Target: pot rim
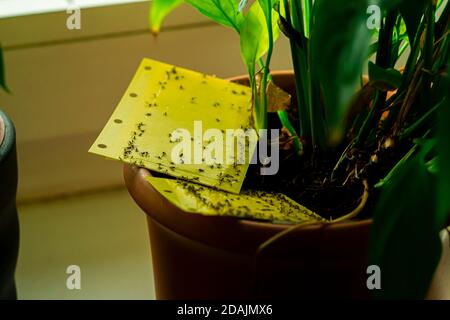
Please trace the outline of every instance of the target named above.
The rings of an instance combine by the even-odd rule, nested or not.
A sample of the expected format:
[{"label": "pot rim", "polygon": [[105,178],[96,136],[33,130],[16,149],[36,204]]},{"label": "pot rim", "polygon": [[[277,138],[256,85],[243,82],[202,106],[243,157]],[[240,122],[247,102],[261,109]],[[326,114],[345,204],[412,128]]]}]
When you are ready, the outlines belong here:
[{"label": "pot rim", "polygon": [[[135,172],[138,178],[144,182],[166,202],[177,209],[178,211],[192,215],[208,218],[226,218],[235,219],[245,225],[257,227],[262,225],[266,228],[273,229],[279,231],[281,231],[294,226],[299,226],[303,224],[283,222],[274,223],[273,221],[252,220],[247,218],[240,218],[229,216],[212,216],[193,213],[180,209],[171,203],[146,180],[147,177],[151,177],[152,175],[148,169],[124,164],[124,174],[126,182],[129,175],[130,170]],[[318,222],[313,224],[303,226],[306,228],[312,228],[325,225],[336,227],[345,227],[346,224],[356,224],[369,222],[373,219],[355,220],[351,220],[354,218],[362,211],[367,202],[368,194],[368,189],[366,184],[364,190],[361,201],[357,207],[349,213],[329,223]],[[347,219],[340,219],[345,218]]]},{"label": "pot rim", "polygon": [[0,162],[10,153],[15,144],[15,130],[14,125],[9,117],[0,109]]},{"label": "pot rim", "polygon": [[[272,77],[283,76],[292,76],[294,75],[294,71],[291,69],[287,69],[283,70],[275,70],[270,72],[270,74]],[[237,82],[248,81],[248,75],[237,75],[239,76],[230,77],[225,80],[227,80],[231,82]]]},{"label": "pot rim", "polygon": [[2,145],[5,135],[5,126],[3,118],[0,113],[0,146]]},{"label": "pot rim", "polygon": [[[260,245],[278,234],[300,225],[284,224],[276,224],[269,221],[258,221],[221,216],[208,216],[186,212],[175,206],[156,190],[145,178],[152,174],[146,169],[124,164],[124,175],[125,183],[130,194],[149,219],[158,223],[168,229],[191,240],[229,251],[244,253],[254,253]],[[333,239],[337,237],[351,236],[353,232],[368,233],[373,219],[351,220],[336,223],[325,223],[309,224],[288,233],[296,235],[302,243],[310,243],[312,237]],[[344,252],[348,248],[343,248],[342,256],[352,255],[352,251]],[[320,250],[328,250],[326,247]]]}]

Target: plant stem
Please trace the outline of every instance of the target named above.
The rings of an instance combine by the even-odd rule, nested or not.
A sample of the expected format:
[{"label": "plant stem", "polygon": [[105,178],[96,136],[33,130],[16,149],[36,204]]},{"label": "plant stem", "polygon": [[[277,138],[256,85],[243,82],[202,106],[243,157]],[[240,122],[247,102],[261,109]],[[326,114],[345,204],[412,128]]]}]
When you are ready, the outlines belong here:
[{"label": "plant stem", "polygon": [[300,1],[301,0],[293,0],[291,1],[292,5],[293,17],[294,18],[292,22],[293,27],[298,31],[304,36],[306,35],[305,30],[305,26],[303,14],[302,5]]},{"label": "plant stem", "polygon": [[355,140],[355,147],[362,147],[362,145],[366,143],[366,140],[372,130],[375,128],[374,123],[378,121],[381,110],[384,105],[387,96],[386,92],[378,91],[377,89],[375,100],[375,102],[370,110],[359,131]]},{"label": "plant stem", "polygon": [[[290,43],[295,79],[295,85],[297,97],[298,115],[300,124],[299,135],[307,140],[311,138],[310,123],[309,124],[310,119],[308,107],[308,93],[306,89],[307,73],[306,75],[307,65],[306,56],[304,52],[306,45],[301,33],[301,42],[305,45],[301,49],[294,40],[290,38]],[[294,12],[291,21],[291,14],[288,0],[284,0],[285,13],[287,22],[295,28],[300,24],[298,20],[302,18],[297,16],[298,10]],[[292,22],[293,20],[297,22]]]},{"label": "plant stem", "polygon": [[435,27],[435,13],[436,7],[431,0],[426,13],[427,26],[426,29],[426,35],[424,47],[424,68],[425,70],[423,83],[424,89],[421,105],[425,106],[429,103],[431,96],[431,89],[432,75],[433,63]]},{"label": "plant stem", "polygon": [[288,116],[287,112],[284,110],[280,110],[277,112],[280,120],[283,126],[289,133],[292,137],[294,144],[294,148],[296,152],[296,154],[301,154],[303,151],[303,146],[299,138],[295,129],[291,123]]},{"label": "plant stem", "polygon": [[260,95],[262,110],[259,110],[259,112],[262,117],[260,125],[261,125],[263,129],[267,129],[268,125],[267,108],[267,89],[268,79],[270,72],[270,68],[269,68],[273,51],[273,46],[274,42],[273,37],[272,14],[271,11],[272,9],[271,7],[269,13],[266,19],[267,28],[268,34],[268,50],[265,65],[264,65],[262,78],[260,86]]},{"label": "plant stem", "polygon": [[379,46],[376,59],[376,64],[383,68],[387,68],[392,67],[392,63],[391,58],[392,52],[391,52],[393,32],[397,19],[397,10],[392,10],[394,11],[389,12],[384,25],[383,25],[379,35]]},{"label": "plant stem", "polygon": [[313,5],[312,0],[304,0],[304,20],[305,32],[304,34],[306,38],[309,38],[310,36],[311,18],[311,10]]},{"label": "plant stem", "polygon": [[374,187],[376,188],[380,188],[382,187],[390,181],[400,167],[404,165],[410,157],[414,154],[418,147],[416,143],[408,152],[392,169],[386,176],[386,177],[380,180]]},{"label": "plant stem", "polygon": [[[383,25],[379,34],[378,49],[376,60],[376,65],[382,68],[387,68],[391,67],[392,61],[391,56],[392,38],[393,32],[397,19],[397,10],[393,10],[387,15],[386,21]],[[377,122],[385,105],[387,95],[386,91],[382,91],[378,89],[376,93],[375,101],[362,126],[355,140],[355,147],[361,147],[366,140],[371,131],[377,128],[376,122]]]},{"label": "plant stem", "polygon": [[[397,97],[401,94],[405,92],[410,84],[415,72],[416,65],[420,50],[420,39],[422,34],[425,27],[424,21],[423,19],[419,25],[418,29],[414,38],[414,43],[410,43],[411,51],[408,57],[406,65],[404,71],[403,70],[402,82],[395,96]],[[400,111],[400,108],[393,108],[386,119],[383,124],[382,130],[382,134],[383,134],[390,130],[395,122]]]}]

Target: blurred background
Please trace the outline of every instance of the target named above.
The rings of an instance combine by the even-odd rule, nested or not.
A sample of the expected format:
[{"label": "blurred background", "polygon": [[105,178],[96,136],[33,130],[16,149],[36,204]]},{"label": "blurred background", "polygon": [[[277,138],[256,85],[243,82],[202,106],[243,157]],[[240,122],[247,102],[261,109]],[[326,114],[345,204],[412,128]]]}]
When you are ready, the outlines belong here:
[{"label": "blurred background", "polygon": [[[0,41],[3,46],[7,81],[12,94],[0,93],[0,106],[12,119],[16,125],[19,163],[19,184],[18,197],[21,234],[20,253],[16,279],[19,299],[154,299],[154,293],[149,244],[145,216],[135,204],[124,187],[121,164],[99,158],[87,152],[122,96],[142,58],[147,57],[224,78],[246,73],[239,52],[239,38],[233,31],[215,25],[188,6],[182,6],[169,16],[158,38],[153,38],[148,29],[148,12],[150,1],[114,0],[0,0]],[[289,43],[280,36],[272,62],[273,70],[289,69],[291,65]],[[81,267],[81,290],[67,290],[66,285],[66,268],[73,264]],[[80,7],[81,28],[69,30],[66,24],[74,6]]]}]

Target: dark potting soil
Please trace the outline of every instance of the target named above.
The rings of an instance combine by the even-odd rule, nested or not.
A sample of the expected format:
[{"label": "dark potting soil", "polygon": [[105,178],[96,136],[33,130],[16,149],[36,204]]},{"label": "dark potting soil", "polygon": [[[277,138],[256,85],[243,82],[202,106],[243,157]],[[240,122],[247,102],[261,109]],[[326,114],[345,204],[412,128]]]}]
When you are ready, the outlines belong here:
[{"label": "dark potting soil", "polygon": [[372,218],[380,193],[380,189],[372,187],[386,176],[398,161],[410,150],[412,141],[406,141],[402,144],[386,150],[378,151],[378,162],[367,165],[372,154],[364,154],[364,149],[360,150],[357,158],[361,158],[359,169],[366,164],[366,169],[358,179],[352,178],[344,183],[347,172],[339,179],[332,181],[331,176],[333,170],[348,141],[342,147],[332,152],[318,165],[314,166],[302,158],[293,155],[293,150],[286,150],[280,149],[280,162],[278,174],[271,176],[261,176],[259,164],[250,165],[243,187],[244,190],[261,190],[271,192],[282,193],[309,209],[327,219],[336,219],[353,211],[360,204],[364,189],[363,179],[367,181],[369,188],[369,195],[367,203],[357,219]]},{"label": "dark potting soil", "polygon": [[327,219],[335,219],[347,214],[357,208],[363,195],[364,187],[362,181],[350,181],[344,185],[330,182],[325,179],[332,174],[325,164],[318,168],[314,168],[310,165],[303,163],[294,157],[282,160],[280,156],[280,167],[278,173],[272,176],[261,176],[259,165],[250,165],[243,187],[244,190],[261,190],[271,192],[282,193],[304,206]]},{"label": "dark potting soil", "polygon": [[[331,182],[330,181],[331,174],[340,154],[339,152],[333,152],[318,165],[313,166],[309,161],[305,161],[302,157],[295,156],[291,144],[290,148],[280,147],[279,170],[276,175],[268,176],[262,176],[260,173],[260,164],[251,164],[248,171],[243,187],[244,190],[259,190],[284,194],[300,204],[327,219],[335,219],[350,213],[357,208],[359,204],[364,191],[364,186],[361,180],[357,181],[349,180],[345,185]],[[281,129],[282,127],[277,115],[273,113],[269,115],[269,127]]]}]

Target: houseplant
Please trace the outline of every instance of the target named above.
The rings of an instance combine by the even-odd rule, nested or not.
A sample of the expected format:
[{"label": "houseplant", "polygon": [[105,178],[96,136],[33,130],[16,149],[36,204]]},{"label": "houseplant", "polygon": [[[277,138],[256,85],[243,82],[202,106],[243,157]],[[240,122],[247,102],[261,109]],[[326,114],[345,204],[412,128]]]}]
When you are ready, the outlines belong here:
[{"label": "houseplant", "polygon": [[[449,193],[450,180],[448,128],[444,121],[450,119],[448,104],[448,4],[444,1],[415,0],[413,5],[405,1],[316,0],[268,1],[206,1],[185,0],[215,22],[236,30],[241,40],[241,54],[249,72],[249,81],[253,95],[253,124],[257,129],[283,126],[281,143],[283,159],[280,173],[273,177],[262,177],[250,170],[247,179],[248,186],[281,191],[329,219],[337,219],[359,205],[365,181],[370,195],[367,203],[359,213],[360,218],[373,218],[368,264],[379,265],[383,276],[383,290],[375,291],[375,295],[386,298],[424,298],[440,256],[439,232],[448,225],[449,203],[445,195]],[[290,39],[294,69],[296,100],[289,109],[269,110],[267,93],[271,81],[270,62],[274,42],[280,30]],[[303,234],[316,227],[281,227],[268,224],[261,232],[267,237],[257,237],[264,249],[277,243],[281,249],[270,256],[270,260],[295,254],[295,242],[301,247],[307,238],[313,262],[322,261],[324,246],[334,245],[337,240],[319,242],[330,235],[328,228],[316,238],[309,238]],[[158,236],[166,240],[167,250],[178,236],[193,236],[188,231],[195,229],[195,220],[201,225],[200,217],[182,221],[186,227],[167,231],[169,225],[183,216],[179,213],[149,220],[152,241],[158,241]],[[139,175],[146,175],[127,167],[125,173],[127,184],[138,203],[150,214],[164,209],[155,207],[160,199],[138,182]],[[183,1],[154,1],[151,15],[153,32],[157,32],[165,15]],[[234,224],[231,230],[250,236],[259,225],[220,221],[220,225]],[[363,65],[370,55],[375,55],[375,61],[368,64],[369,81],[363,85],[355,96],[357,85],[362,76]],[[367,240],[367,232],[353,238],[354,230],[342,228],[339,239],[350,237],[347,243]],[[379,29],[370,30],[368,8],[379,8]],[[359,262],[341,267],[340,271],[362,266],[364,247],[353,252]],[[407,55],[407,62],[403,70],[396,68],[399,56]],[[333,256],[345,256],[342,246],[337,246]],[[195,238],[198,254],[206,250],[199,241]],[[216,251],[209,256],[221,257],[226,252]],[[165,274],[163,280],[166,284],[175,281]],[[146,197],[155,199],[150,207],[145,201]],[[275,268],[266,273],[264,278],[269,279]],[[162,250],[155,257],[165,259]],[[438,7],[441,12],[438,19],[436,13]],[[173,263],[176,255],[167,259]],[[212,227],[205,222],[204,228]],[[184,249],[178,245],[179,253]]]},{"label": "houseplant", "polygon": [[[14,278],[15,268],[18,256],[19,232],[19,227],[15,201],[17,186],[17,162],[15,144],[15,132],[14,127],[10,119],[0,109],[0,299],[16,299],[16,292]],[[2,53],[0,45],[0,86],[3,90],[8,91],[4,78],[4,73]]]}]

